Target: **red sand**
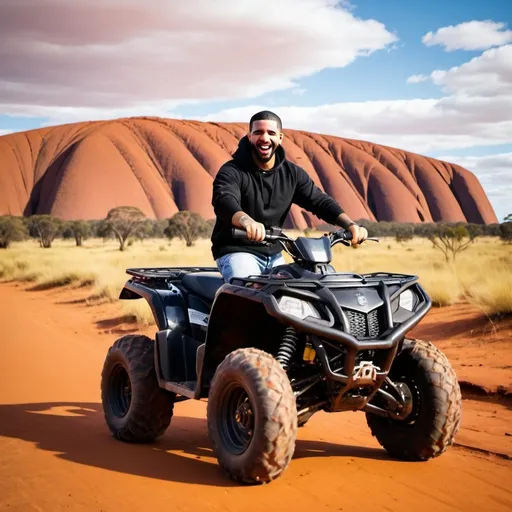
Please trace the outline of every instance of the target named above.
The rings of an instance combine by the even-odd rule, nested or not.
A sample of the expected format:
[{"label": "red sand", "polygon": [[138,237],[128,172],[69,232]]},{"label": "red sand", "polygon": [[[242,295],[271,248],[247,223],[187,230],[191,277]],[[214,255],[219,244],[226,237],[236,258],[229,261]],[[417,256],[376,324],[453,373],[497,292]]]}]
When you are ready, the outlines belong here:
[{"label": "red sand", "polygon": [[[3,328],[0,357],[0,510],[19,511],[35,510],[53,512],[61,510],[130,511],[152,510],[269,511],[289,509],[299,511],[335,510],[450,511],[503,511],[512,509],[512,459],[512,436],[512,413],[509,403],[491,400],[464,400],[462,428],[454,446],[440,458],[424,463],[406,463],[390,459],[371,436],[361,413],[316,414],[300,432],[294,459],[280,479],[264,487],[238,487],[222,475],[213,456],[206,433],[205,402],[189,401],[177,404],[170,428],[157,443],[141,446],[124,444],[112,438],[104,422],[100,402],[100,372],[107,348],[121,333],[135,327],[117,322],[120,315],[119,304],[88,307],[81,301],[89,291],[59,289],[42,292],[25,291],[23,285],[3,284],[0,288],[0,322]],[[460,306],[432,311],[417,335],[431,334],[438,345],[452,355],[457,369],[473,361],[475,340],[466,333],[465,322],[473,312]],[[480,360],[486,368],[500,365],[500,357],[486,359],[492,351],[482,351]],[[458,332],[442,330],[451,318],[458,323]],[[510,352],[510,329],[502,331]]]},{"label": "red sand", "polygon": [[[129,205],[139,207],[149,218],[168,218],[179,210],[192,210],[207,218],[214,218],[211,202],[212,182],[220,166],[230,158],[240,139],[247,132],[247,125],[232,123],[212,123],[143,117],[117,120],[77,123],[16,133],[0,137],[0,214],[25,215],[50,213],[64,219],[102,219],[114,206]],[[481,185],[473,173],[456,165],[393,148],[360,141],[293,130],[284,130],[285,136],[283,145],[290,159],[305,168],[317,185],[337,200],[351,218],[403,222],[438,221],[452,222],[497,223],[497,218]],[[301,229],[319,224],[317,218],[293,204],[286,226]]]},{"label": "red sand", "polygon": [[509,317],[499,322],[494,322],[490,320],[476,308],[467,304],[460,304],[447,308],[433,308],[419,326],[411,332],[412,336],[431,340],[447,355],[456,371],[460,382],[469,393],[470,388],[474,387],[473,392],[479,394],[488,393],[506,395],[512,399],[512,318]]}]

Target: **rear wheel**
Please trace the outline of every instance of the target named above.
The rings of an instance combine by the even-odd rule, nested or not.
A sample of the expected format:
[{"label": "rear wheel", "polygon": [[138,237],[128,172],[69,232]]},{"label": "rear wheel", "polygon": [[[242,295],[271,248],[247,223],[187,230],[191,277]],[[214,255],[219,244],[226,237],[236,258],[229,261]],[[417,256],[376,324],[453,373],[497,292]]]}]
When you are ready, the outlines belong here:
[{"label": "rear wheel", "polygon": [[403,349],[394,362],[389,375],[392,382],[404,387],[407,394],[412,400],[409,414],[403,419],[386,418],[369,413],[365,414],[372,433],[389,454],[402,460],[427,460],[441,455],[453,442],[460,425],[461,413],[461,393],[456,375],[445,355],[435,347],[432,343],[418,340],[405,340]]},{"label": "rear wheel", "polygon": [[270,482],[279,476],[287,467],[294,453],[297,428],[297,414],[295,398],[287,375],[278,361],[268,353],[254,348],[237,349],[228,355],[218,367],[210,387],[207,410],[208,433],[220,466],[233,480],[247,484],[260,484]]},{"label": "rear wheel", "polygon": [[158,385],[154,364],[154,343],[149,337],[141,335],[127,335],[117,340],[109,349],[103,367],[101,385],[101,394],[104,413],[107,425],[115,437],[121,440],[129,442],[146,442],[151,441],[163,434],[169,425],[173,414],[174,394],[161,389]]}]

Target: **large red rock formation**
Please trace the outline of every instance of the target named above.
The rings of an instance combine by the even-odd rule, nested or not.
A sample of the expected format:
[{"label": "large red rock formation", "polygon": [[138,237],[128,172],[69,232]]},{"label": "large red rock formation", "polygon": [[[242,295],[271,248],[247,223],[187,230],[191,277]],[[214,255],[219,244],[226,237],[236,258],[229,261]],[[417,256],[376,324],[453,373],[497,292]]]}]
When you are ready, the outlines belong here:
[{"label": "large red rock formation", "polygon": [[[27,131],[0,137],[0,214],[26,215],[49,213],[64,219],[99,219],[105,217],[109,209],[122,205],[138,206],[149,218],[167,218],[180,210],[196,211],[206,218],[214,218],[211,202],[212,182],[220,166],[230,158],[248,125],[232,123],[213,123],[155,118],[130,118],[111,121],[85,122]],[[405,222],[454,221],[481,223],[496,223],[497,217],[477,178],[469,171],[459,166],[393,148],[366,142],[293,130],[285,130],[284,146],[289,159],[304,167],[318,186],[337,200],[351,218]],[[287,225],[302,229],[320,222],[317,218],[293,205]]]}]

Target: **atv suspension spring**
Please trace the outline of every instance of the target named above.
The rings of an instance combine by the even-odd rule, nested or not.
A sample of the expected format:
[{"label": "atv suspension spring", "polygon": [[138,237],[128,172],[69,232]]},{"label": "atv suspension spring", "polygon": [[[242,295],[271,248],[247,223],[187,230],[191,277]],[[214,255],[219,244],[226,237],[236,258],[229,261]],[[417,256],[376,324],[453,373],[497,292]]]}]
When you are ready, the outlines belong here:
[{"label": "atv suspension spring", "polygon": [[276,358],[281,364],[284,370],[287,371],[291,360],[296,350],[298,338],[296,331],[294,327],[288,327],[286,331],[281,344]]}]

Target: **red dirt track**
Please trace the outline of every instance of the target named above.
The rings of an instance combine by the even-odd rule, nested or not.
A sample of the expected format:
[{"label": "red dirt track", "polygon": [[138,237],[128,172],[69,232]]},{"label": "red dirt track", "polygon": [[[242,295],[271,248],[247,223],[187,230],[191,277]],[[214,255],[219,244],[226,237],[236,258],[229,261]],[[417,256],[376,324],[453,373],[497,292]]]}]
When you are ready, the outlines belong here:
[{"label": "red dirt track", "polygon": [[[111,436],[104,422],[100,401],[100,374],[106,350],[126,326],[111,327],[111,333],[104,331],[105,320],[115,315],[116,305],[86,307],[79,301],[86,291],[55,290],[43,292],[26,291],[23,285],[1,284],[0,291],[2,338],[0,350],[0,511],[58,511],[62,510],[113,511],[268,511],[289,509],[296,511],[351,510],[432,511],[503,511],[512,509],[512,411],[509,402],[464,400],[462,429],[455,446],[439,458],[425,463],[408,463],[392,460],[371,436],[362,413],[316,414],[299,433],[295,455],[287,471],[277,480],[266,486],[250,487],[238,486],[223,476],[212,453],[206,431],[205,402],[189,401],[177,404],[171,426],[156,443],[142,446],[121,443]],[[436,311],[423,330],[419,329],[418,336],[433,331]],[[466,368],[459,358],[456,367]]]}]

